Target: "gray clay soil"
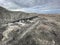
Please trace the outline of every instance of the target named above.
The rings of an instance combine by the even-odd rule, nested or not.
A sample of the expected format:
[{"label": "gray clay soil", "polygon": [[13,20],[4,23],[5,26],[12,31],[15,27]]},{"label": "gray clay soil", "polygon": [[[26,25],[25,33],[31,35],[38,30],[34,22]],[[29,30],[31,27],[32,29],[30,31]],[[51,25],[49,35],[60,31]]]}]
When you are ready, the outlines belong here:
[{"label": "gray clay soil", "polygon": [[31,13],[17,12],[8,11],[7,9],[0,7],[0,45],[60,45],[60,14],[37,14],[33,13],[35,14]]}]

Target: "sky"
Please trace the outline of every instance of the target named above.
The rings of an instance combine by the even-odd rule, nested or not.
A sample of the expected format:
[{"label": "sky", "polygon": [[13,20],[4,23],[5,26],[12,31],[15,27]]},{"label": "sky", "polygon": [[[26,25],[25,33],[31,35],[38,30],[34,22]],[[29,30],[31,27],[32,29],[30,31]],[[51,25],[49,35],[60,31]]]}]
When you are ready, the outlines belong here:
[{"label": "sky", "polygon": [[0,6],[5,7],[7,9],[11,11],[23,11],[29,13],[27,12],[36,13],[51,13],[49,14],[54,13],[60,13],[60,0],[0,0]]}]

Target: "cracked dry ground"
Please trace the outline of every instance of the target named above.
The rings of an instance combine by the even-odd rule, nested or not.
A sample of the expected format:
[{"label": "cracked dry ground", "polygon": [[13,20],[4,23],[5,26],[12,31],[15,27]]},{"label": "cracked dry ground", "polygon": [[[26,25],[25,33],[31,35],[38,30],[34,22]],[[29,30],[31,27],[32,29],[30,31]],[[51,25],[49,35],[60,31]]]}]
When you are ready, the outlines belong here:
[{"label": "cracked dry ground", "polygon": [[[60,17],[54,16],[42,15],[44,16],[39,16],[36,18],[31,19],[33,20],[26,19],[28,20],[21,20],[18,22],[11,23],[5,24],[6,25],[2,28],[6,27],[5,28],[5,31],[3,28],[4,31],[3,30],[2,35],[3,35],[0,41],[0,45],[60,45],[60,23],[58,18]],[[58,16],[59,16],[59,15],[58,14]]]}]

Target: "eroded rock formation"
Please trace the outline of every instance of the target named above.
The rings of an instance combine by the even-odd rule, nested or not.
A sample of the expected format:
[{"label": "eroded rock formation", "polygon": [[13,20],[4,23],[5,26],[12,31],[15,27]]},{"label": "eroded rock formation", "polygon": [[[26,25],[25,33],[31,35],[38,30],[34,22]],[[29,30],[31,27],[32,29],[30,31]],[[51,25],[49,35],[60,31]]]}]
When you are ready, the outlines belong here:
[{"label": "eroded rock formation", "polygon": [[[14,12],[12,13],[11,12],[7,13],[8,11],[6,13],[2,12],[3,14],[0,13],[0,16],[3,17],[3,16],[1,16],[1,15],[9,14],[9,15],[12,14],[13,16],[17,19],[12,18],[12,21],[10,20],[9,21],[6,20],[6,21],[4,20],[6,18],[4,17],[4,19],[3,18],[1,20],[5,21],[4,23],[1,23],[1,22],[0,23],[1,23],[1,26],[0,26],[0,45],[60,45],[60,20],[59,19],[60,19],[60,16],[59,15],[52,15],[52,14],[51,15],[48,15],[46,14],[46,15],[43,15],[43,14],[40,15],[40,14],[28,14],[26,13],[27,14],[23,13],[23,14],[25,14],[25,15],[22,15],[23,18],[21,18],[19,19],[14,16]],[[7,16],[9,20],[9,16]],[[19,15],[21,15],[20,13],[22,12],[20,12]],[[16,16],[18,16],[17,14]],[[5,22],[7,22],[6,24]],[[11,19],[11,16],[10,19]],[[18,13],[16,12],[18,14]],[[29,15],[27,16],[27,15]],[[10,13],[10,14],[9,14]],[[25,18],[24,18],[25,17]]]}]

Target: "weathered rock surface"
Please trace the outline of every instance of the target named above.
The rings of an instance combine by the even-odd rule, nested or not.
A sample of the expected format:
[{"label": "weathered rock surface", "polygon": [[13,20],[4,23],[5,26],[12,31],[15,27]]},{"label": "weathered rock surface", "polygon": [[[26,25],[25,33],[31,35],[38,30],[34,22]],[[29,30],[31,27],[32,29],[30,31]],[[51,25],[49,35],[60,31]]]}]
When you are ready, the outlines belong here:
[{"label": "weathered rock surface", "polygon": [[50,14],[32,14],[21,12],[11,12],[1,7],[0,8],[0,45],[60,45],[60,15],[58,14],[52,15],[54,14],[48,15]]}]

